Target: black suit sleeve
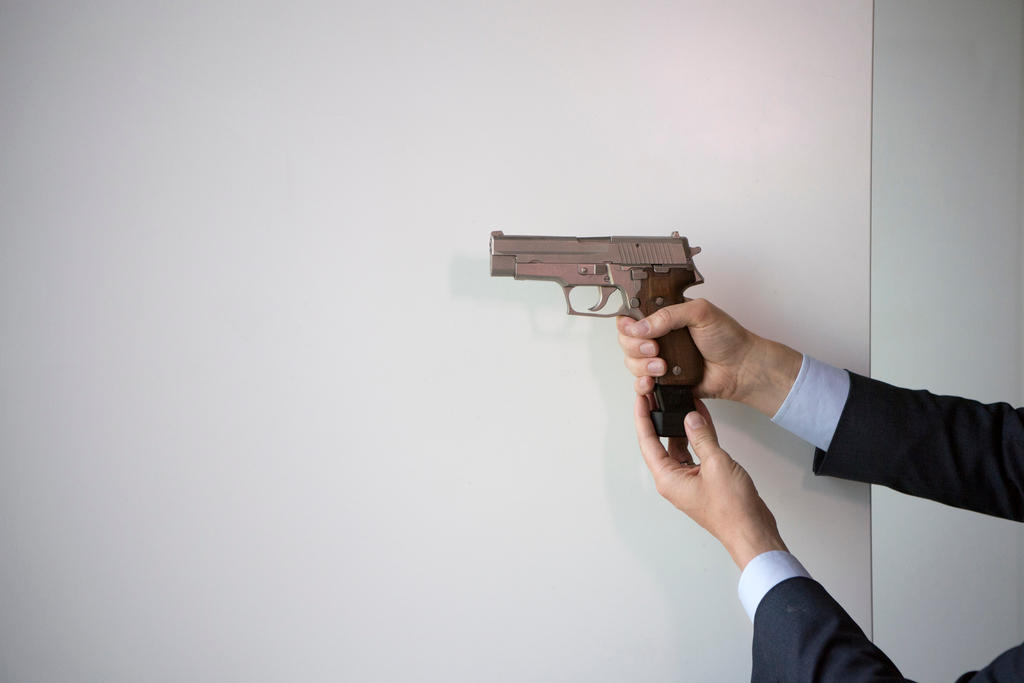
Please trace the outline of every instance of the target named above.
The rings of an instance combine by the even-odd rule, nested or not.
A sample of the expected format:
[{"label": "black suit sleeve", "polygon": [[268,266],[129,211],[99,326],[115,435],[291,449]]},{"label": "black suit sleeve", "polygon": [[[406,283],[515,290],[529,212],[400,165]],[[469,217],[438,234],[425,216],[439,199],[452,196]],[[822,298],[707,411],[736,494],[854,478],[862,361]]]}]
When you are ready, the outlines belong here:
[{"label": "black suit sleeve", "polygon": [[794,577],[777,584],[762,599],[757,608],[754,620],[752,682],[757,683],[780,683],[817,682],[906,681],[888,657],[869,640],[853,620],[817,581],[802,577]]},{"label": "black suit sleeve", "polygon": [[958,679],[956,683],[1004,683],[1024,681],[1024,643],[1004,652],[991,663],[979,672],[972,672],[965,674]]},{"label": "black suit sleeve", "polygon": [[[850,372],[851,390],[828,451],[816,450],[813,468],[815,473],[883,485],[908,494],[1009,519],[1024,521],[1024,412],[1003,403],[987,405],[975,401],[898,388]],[[753,649],[753,681],[905,681],[889,658],[873,645],[840,605],[816,581],[798,576],[779,583],[764,596],[755,613]],[[981,671],[963,675],[957,683],[988,683],[1024,680],[1024,644],[1006,651]]]},{"label": "black suit sleeve", "polygon": [[926,391],[902,389],[850,372],[850,392],[828,452],[816,449],[813,467],[815,473],[884,485],[901,492],[958,507],[1024,522],[1024,409],[1015,409],[1006,403],[984,404],[963,398],[935,395]]},{"label": "black suit sleeve", "polygon": [[[853,620],[817,581],[803,577],[794,577],[777,584],[762,599],[755,612],[752,654],[753,658],[752,683],[840,682],[845,683],[905,681],[895,664],[871,642]],[[1003,653],[981,671],[964,674],[956,683],[1006,683],[1024,681],[1024,643]]]}]

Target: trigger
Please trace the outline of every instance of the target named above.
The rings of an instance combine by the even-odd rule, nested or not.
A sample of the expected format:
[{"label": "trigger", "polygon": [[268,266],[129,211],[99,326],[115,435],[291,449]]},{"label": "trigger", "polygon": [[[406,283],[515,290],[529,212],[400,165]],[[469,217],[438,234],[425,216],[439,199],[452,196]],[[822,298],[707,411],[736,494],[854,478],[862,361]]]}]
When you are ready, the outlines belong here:
[{"label": "trigger", "polygon": [[593,312],[597,312],[603,309],[607,304],[610,298],[616,291],[616,287],[601,287],[601,298],[598,303],[593,306],[589,310]]},{"label": "trigger", "polygon": [[572,303],[571,297],[571,293],[576,286],[570,285],[563,285],[563,291],[565,298],[569,315],[582,315],[574,309]]}]

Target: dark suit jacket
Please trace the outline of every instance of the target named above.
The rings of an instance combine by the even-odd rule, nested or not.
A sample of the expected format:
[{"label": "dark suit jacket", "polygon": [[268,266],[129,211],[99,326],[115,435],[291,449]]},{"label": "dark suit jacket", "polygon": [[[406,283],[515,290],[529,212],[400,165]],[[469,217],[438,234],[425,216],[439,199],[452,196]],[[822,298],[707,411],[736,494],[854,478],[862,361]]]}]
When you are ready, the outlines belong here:
[{"label": "dark suit jacket", "polygon": [[[1024,409],[1016,410],[1004,403],[988,405],[965,399],[903,389],[851,373],[850,393],[828,452],[816,450],[813,467],[815,473],[883,485],[908,494],[1009,519],[1024,521]],[[753,681],[797,682],[802,681],[884,681],[905,680],[892,662],[870,642],[841,606],[815,581],[800,577],[784,581],[766,593],[755,613],[753,648]],[[1024,681],[1024,644],[1006,651],[980,672],[965,673],[957,682]]]}]

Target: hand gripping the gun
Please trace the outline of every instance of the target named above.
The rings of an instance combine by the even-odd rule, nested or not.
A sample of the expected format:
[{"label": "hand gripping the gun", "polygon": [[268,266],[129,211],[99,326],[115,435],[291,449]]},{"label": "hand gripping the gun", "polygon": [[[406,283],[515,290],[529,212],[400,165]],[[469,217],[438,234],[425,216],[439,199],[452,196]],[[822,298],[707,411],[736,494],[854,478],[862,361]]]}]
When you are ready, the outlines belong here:
[{"label": "hand gripping the gun", "polygon": [[[686,288],[704,282],[691,257],[700,252],[700,247],[690,247],[687,239],[675,232],[669,237],[561,237],[504,235],[500,230],[491,233],[491,275],[513,277],[520,280],[551,280],[562,286],[570,315],[605,317],[627,316],[639,321],[663,307],[683,302]],[[686,327],[670,331],[658,339],[660,354],[667,366],[666,374],[654,380],[653,391],[655,405],[650,415],[659,436],[685,436],[683,421],[686,414],[694,410],[693,389],[702,379],[704,361]],[[573,289],[580,286],[598,287],[601,293],[599,301],[586,312],[575,310],[570,296]],[[614,292],[622,295],[622,305],[614,312],[602,312]]]}]

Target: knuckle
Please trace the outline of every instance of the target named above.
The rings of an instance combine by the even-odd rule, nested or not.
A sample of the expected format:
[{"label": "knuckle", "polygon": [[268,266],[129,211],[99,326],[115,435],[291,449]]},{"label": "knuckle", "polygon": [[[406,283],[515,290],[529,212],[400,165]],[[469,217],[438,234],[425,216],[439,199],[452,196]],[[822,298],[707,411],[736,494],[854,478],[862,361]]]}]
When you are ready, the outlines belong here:
[{"label": "knuckle", "polygon": [[699,298],[690,302],[691,306],[692,316],[695,320],[703,320],[711,313],[711,305],[709,301],[703,298]]},{"label": "knuckle", "polygon": [[648,319],[651,325],[653,333],[660,335],[672,328],[672,318],[667,308],[661,308],[650,315]]},{"label": "knuckle", "polygon": [[718,449],[718,444],[714,435],[709,431],[705,431],[695,435],[691,440],[691,443],[695,449],[699,449],[711,452]]},{"label": "knuckle", "polygon": [[640,345],[646,340],[627,336],[620,334],[618,338],[620,347],[627,356],[628,357],[639,357],[643,355],[639,349]]}]

